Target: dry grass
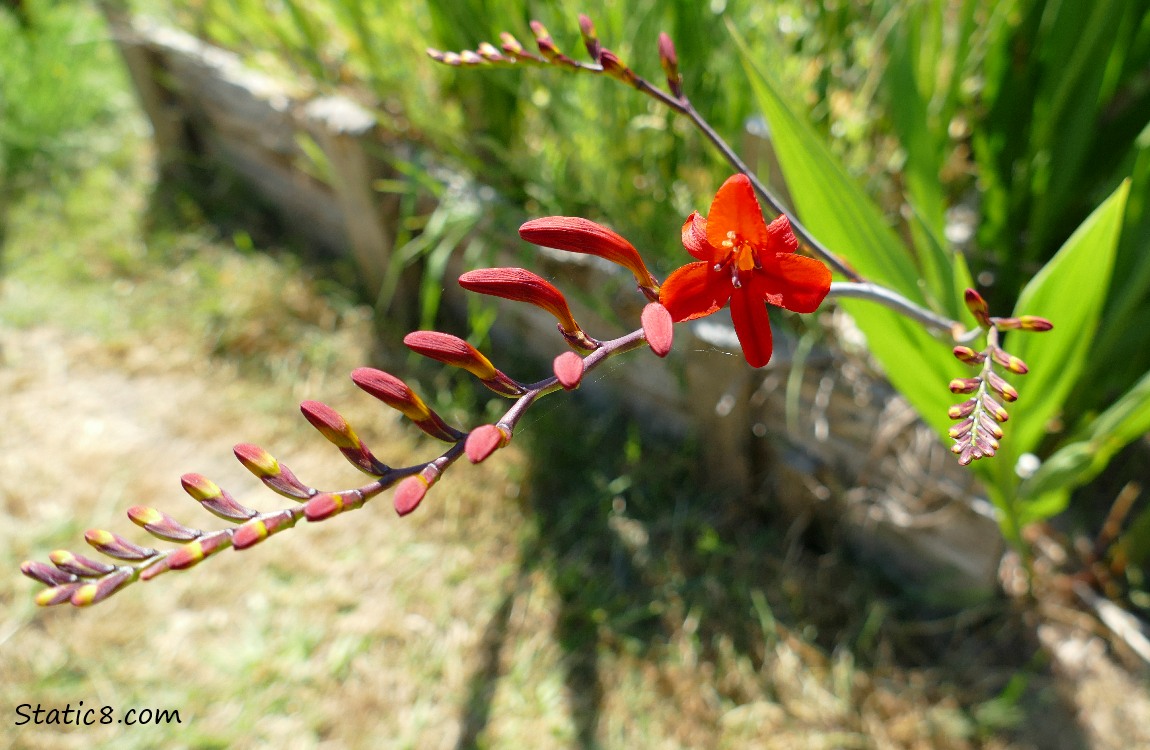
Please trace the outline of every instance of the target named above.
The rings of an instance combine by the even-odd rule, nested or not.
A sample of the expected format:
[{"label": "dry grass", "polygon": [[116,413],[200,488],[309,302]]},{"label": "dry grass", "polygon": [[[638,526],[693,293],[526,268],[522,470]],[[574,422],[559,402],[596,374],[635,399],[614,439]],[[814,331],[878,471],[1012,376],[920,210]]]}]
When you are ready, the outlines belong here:
[{"label": "dry grass", "polygon": [[[230,246],[189,207],[156,211],[146,148],[130,134],[124,146],[59,193],[32,197],[12,211],[0,333],[0,514],[0,696],[6,745],[22,748],[138,747],[687,748],[1123,748],[1146,740],[1144,686],[1108,661],[1098,639],[1046,630],[1042,646],[1032,621],[1002,604],[930,620],[829,544],[815,550],[798,534],[708,491],[691,448],[645,434],[616,414],[587,415],[579,401],[539,406],[515,444],[482,466],[454,468],[416,515],[399,522],[383,500],[324,524],[301,526],[248,552],[227,552],[195,569],[134,586],[90,611],[34,608],[34,584],[15,573],[19,562],[62,546],[78,550],[84,528],[132,532],[121,510],[136,503],[153,504],[189,521],[203,515],[177,488],[179,473],[199,470],[262,510],[284,501],[262,490],[229,456],[233,442],[257,441],[313,483],[352,484],[358,477],[291,407],[302,398],[321,398],[350,416],[378,454],[396,462],[428,454],[429,447],[350,385],[344,373],[371,360],[372,336],[365,315],[320,293],[306,270]],[[18,704],[77,705],[176,709],[179,727],[15,727]]]}]

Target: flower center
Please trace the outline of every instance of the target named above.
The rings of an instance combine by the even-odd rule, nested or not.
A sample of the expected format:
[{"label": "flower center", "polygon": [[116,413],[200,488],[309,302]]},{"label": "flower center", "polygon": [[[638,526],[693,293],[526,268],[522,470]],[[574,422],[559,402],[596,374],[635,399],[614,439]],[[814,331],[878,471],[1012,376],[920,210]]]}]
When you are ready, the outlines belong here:
[{"label": "flower center", "polygon": [[757,259],[753,248],[751,244],[741,240],[735,231],[728,231],[726,237],[722,242],[722,247],[730,252],[730,259],[739,271],[747,271],[757,266]]},{"label": "flower center", "polygon": [[720,246],[729,253],[725,261],[721,264],[716,265],[715,270],[719,270],[723,265],[730,264],[732,284],[736,289],[741,287],[739,276],[741,272],[748,271],[758,266],[758,261],[753,246],[749,243],[741,240],[735,231],[728,231]]}]

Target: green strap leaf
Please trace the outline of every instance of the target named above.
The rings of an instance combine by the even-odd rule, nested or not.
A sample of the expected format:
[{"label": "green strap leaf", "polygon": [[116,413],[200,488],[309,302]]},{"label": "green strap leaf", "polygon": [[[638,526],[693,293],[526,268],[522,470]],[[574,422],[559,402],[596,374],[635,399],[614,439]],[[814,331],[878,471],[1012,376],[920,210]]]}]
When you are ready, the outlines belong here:
[{"label": "green strap leaf", "polygon": [[1082,373],[1105,303],[1130,184],[1127,180],[1085,220],[1058,252],[1022,290],[1014,315],[1039,315],[1052,321],[1054,329],[1046,333],[1013,332],[1004,340],[1005,348],[1028,364],[1030,373],[1013,381],[1020,395],[1012,432],[1006,443],[1015,456],[1036,449],[1046,433],[1047,423],[1058,414],[1068,394]]},{"label": "green strap leaf", "polygon": [[[845,172],[807,121],[788,108],[775,83],[756,66],[738,31],[729,27],[736,43],[759,107],[769,121],[780,164],[799,215],[810,230],[831,249],[843,255],[865,278],[886,284],[921,305],[925,298],[923,281],[912,257],[871,199]],[[950,347],[923,329],[921,325],[877,304],[862,300],[844,300],[839,304],[851,314],[867,338],[869,350],[883,366],[889,379],[926,421],[942,435],[950,425],[945,412],[953,399],[945,384],[954,376],[956,363],[950,355]],[[955,299],[954,288],[931,290],[929,296],[938,300]],[[955,273],[969,279],[964,264]],[[952,288],[954,278],[943,282]]]}]

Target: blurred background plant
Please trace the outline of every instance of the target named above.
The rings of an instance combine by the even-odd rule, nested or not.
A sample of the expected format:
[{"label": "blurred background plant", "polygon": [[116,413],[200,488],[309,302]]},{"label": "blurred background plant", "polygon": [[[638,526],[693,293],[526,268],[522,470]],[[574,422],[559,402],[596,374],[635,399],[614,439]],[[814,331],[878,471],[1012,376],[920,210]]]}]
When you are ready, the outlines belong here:
[{"label": "blurred background plant", "polygon": [[42,179],[58,179],[80,163],[92,148],[107,148],[109,143],[78,134],[92,123],[106,122],[131,99],[121,85],[114,50],[103,44],[100,36],[93,36],[93,12],[89,7],[78,11],[68,4],[42,0],[24,0],[18,3],[0,4],[0,47],[7,52],[0,56],[0,246],[5,232],[7,208],[23,188]]}]

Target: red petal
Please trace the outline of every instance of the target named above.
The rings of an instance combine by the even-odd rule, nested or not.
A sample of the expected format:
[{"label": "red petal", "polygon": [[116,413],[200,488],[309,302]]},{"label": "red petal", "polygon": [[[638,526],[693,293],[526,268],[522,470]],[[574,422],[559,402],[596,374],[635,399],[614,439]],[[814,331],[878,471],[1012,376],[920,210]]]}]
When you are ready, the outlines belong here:
[{"label": "red petal", "polygon": [[669,311],[674,322],[691,320],[711,314],[722,308],[730,297],[732,288],[729,278],[724,274],[712,272],[709,262],[697,262],[688,264],[674,271],[661,287],[660,296],[660,303]]},{"label": "red petal", "polygon": [[799,248],[799,241],[792,229],[788,218],[785,214],[779,216],[767,226],[768,241],[767,248],[767,253],[793,253]]},{"label": "red petal", "polygon": [[717,249],[707,241],[707,219],[697,212],[693,212],[684,223],[682,229],[682,241],[689,254],[698,259],[712,263],[718,262],[727,256],[727,251]]},{"label": "red petal", "polygon": [[801,313],[815,312],[829,291],[831,282],[831,270],[823,263],[815,259],[791,253],[775,255],[773,263],[767,262],[761,271],[751,275],[750,291],[775,304],[791,311]]},{"label": "red petal", "polygon": [[721,186],[712,203],[707,218],[707,238],[711,245],[721,249],[723,241],[727,239],[728,232],[735,232],[742,242],[747,243],[756,248],[766,248],[768,240],[767,228],[757,199],[750,181],[744,174],[736,174],[730,178]]},{"label": "red petal", "polygon": [[736,332],[748,364],[756,368],[764,366],[769,362],[773,349],[773,341],[767,309],[763,299],[744,287],[733,294],[731,300],[731,313]]}]

